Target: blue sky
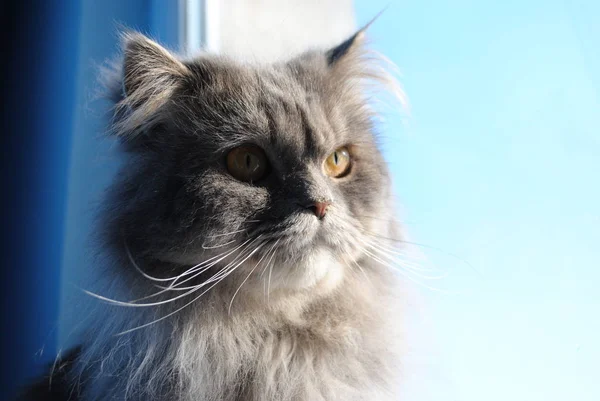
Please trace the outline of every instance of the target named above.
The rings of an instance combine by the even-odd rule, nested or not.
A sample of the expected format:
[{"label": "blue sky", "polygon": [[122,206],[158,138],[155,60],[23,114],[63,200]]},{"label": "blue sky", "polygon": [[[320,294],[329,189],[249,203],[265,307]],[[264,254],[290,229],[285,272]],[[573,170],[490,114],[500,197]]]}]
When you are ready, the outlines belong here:
[{"label": "blue sky", "polygon": [[[414,354],[420,368],[408,374],[407,392],[411,401],[448,400],[474,401],[539,400],[600,400],[600,290],[600,126],[600,8],[600,2],[591,0],[569,2],[552,0],[506,1],[402,1],[356,0],[357,20],[362,25],[388,4],[388,8],[368,32],[374,46],[399,66],[412,111],[405,124],[391,115],[383,132],[386,154],[394,173],[396,190],[408,232],[415,241],[435,248],[423,248],[429,265],[446,271],[449,277],[426,284],[452,292],[448,294],[420,288],[425,307],[422,314],[429,345]],[[467,261],[471,267],[451,254]]]}]

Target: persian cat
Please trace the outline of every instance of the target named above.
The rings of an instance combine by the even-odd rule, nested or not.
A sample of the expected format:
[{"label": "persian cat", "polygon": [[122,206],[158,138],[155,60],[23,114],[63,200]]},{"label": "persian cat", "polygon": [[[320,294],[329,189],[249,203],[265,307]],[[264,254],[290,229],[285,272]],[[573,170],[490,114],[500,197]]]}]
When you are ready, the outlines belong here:
[{"label": "persian cat", "polygon": [[285,61],[267,65],[242,63],[222,56],[206,55],[182,60],[139,33],[125,34],[122,59],[110,80],[115,107],[110,129],[127,160],[109,192],[101,218],[102,248],[107,256],[101,275],[109,284],[97,293],[101,307],[78,348],[56,362],[50,378],[31,390],[30,400],[225,401],[381,401],[398,399],[402,339],[399,282],[390,260],[400,233],[395,221],[390,176],[375,135],[374,117],[370,102],[372,84],[389,82],[388,75],[365,49],[363,29],[338,46],[327,50],[311,50]]}]

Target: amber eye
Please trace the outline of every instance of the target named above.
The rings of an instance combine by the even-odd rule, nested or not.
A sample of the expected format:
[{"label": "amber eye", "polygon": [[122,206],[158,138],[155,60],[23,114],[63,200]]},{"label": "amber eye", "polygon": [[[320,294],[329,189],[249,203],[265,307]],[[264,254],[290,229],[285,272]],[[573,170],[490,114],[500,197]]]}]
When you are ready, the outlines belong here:
[{"label": "amber eye", "polygon": [[350,172],[351,162],[350,153],[346,147],[340,147],[331,154],[327,158],[324,163],[324,167],[326,174],[332,177],[336,178],[340,178],[346,175]]},{"label": "amber eye", "polygon": [[256,146],[248,145],[246,146],[242,146],[232,149],[227,155],[227,168],[230,174],[238,180],[251,183],[259,180],[265,176],[268,171],[269,163],[267,158],[263,150]]}]

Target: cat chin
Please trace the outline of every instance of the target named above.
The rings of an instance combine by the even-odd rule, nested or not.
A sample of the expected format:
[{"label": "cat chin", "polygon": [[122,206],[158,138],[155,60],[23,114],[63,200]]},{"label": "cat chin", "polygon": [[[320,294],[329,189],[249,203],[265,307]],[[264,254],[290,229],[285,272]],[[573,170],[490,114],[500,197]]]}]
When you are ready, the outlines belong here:
[{"label": "cat chin", "polygon": [[295,291],[309,290],[320,292],[329,292],[335,289],[341,282],[343,278],[345,266],[338,257],[336,257],[332,251],[326,248],[318,248],[311,252],[305,257],[296,261],[281,261],[274,266],[271,273],[271,278],[270,287],[272,291],[280,290]]}]

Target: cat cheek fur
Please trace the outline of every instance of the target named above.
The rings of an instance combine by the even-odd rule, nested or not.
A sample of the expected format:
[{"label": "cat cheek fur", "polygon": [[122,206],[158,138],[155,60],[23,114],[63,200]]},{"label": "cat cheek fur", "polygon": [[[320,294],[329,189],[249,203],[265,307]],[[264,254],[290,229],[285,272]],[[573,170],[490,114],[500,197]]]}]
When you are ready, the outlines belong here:
[{"label": "cat cheek fur", "polygon": [[[112,187],[102,216],[103,276],[108,285],[97,292],[120,300],[142,299],[133,306],[110,305],[98,308],[70,377],[82,400],[258,401],[395,400],[401,348],[400,292],[397,277],[382,260],[376,249],[392,249],[398,236],[388,173],[373,132],[373,112],[366,101],[365,86],[379,83],[389,87],[393,82],[365,50],[361,31],[331,51],[310,51],[286,62],[269,65],[240,64],[224,57],[203,55],[195,59],[181,59],[139,34],[125,34],[123,63],[107,75],[116,105],[112,129],[129,161]],[[263,148],[271,164],[269,174],[254,184],[238,182],[228,174],[224,161],[229,150],[248,143]],[[322,163],[339,146],[349,146],[357,160],[349,177],[337,180],[323,174]],[[332,201],[325,217],[319,221],[304,205],[325,198]]]}]

